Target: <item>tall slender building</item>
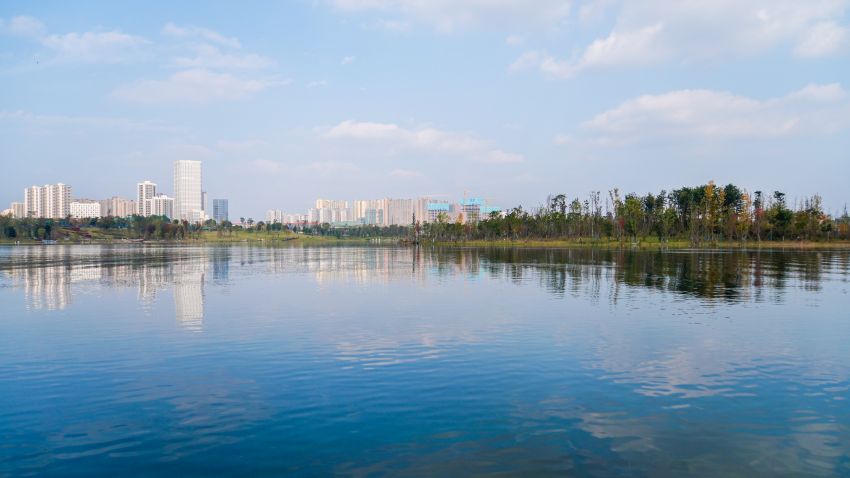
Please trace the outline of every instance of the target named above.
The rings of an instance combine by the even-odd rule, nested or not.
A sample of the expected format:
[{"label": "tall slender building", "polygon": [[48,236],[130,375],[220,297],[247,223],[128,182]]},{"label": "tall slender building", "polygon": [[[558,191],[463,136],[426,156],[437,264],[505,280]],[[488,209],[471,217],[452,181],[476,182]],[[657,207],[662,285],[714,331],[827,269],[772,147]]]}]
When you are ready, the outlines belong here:
[{"label": "tall slender building", "polygon": [[179,160],[174,162],[174,212],[175,218],[182,220],[186,220],[192,223],[202,222],[204,218],[202,199],[202,177],[201,162],[192,160]]},{"label": "tall slender building", "polygon": [[137,209],[136,213],[141,216],[147,217],[152,215],[152,211],[150,209],[150,203],[148,200],[156,196],[156,184],[147,180],[143,182],[137,183],[137,196],[136,205]]},{"label": "tall slender building", "polygon": [[43,214],[46,208],[42,188],[34,185],[25,189],[24,194],[24,201],[25,217],[32,218],[37,218],[44,217]]}]

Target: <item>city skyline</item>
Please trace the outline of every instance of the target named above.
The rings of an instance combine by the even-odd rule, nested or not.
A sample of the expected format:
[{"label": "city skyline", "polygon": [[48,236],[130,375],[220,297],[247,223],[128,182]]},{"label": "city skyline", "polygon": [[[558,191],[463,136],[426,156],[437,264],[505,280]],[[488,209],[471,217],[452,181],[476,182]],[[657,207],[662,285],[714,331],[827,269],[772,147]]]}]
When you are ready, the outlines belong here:
[{"label": "city skyline", "polygon": [[850,114],[848,0],[707,2],[696,9],[673,8],[654,1],[640,8],[622,1],[542,1],[531,9],[523,2],[375,2],[330,0],[279,5],[252,3],[253,21],[240,20],[243,6],[190,3],[162,5],[149,15],[135,15],[135,5],[5,2],[0,8],[0,83],[9,94],[0,108],[0,153],[7,171],[0,180],[0,205],[19,200],[19,190],[31,184],[71,183],[80,197],[128,196],[140,178],[168,185],[174,160],[203,160],[206,190],[229,197],[231,216],[261,217],[268,207],[300,208],[316,197],[460,197],[473,190],[503,207],[537,206],[549,193],[583,197],[593,190],[652,191],[708,182],[735,183],[752,190],[774,188],[787,192],[789,201],[819,192],[829,212],[839,211],[848,200],[844,178],[850,176]]}]

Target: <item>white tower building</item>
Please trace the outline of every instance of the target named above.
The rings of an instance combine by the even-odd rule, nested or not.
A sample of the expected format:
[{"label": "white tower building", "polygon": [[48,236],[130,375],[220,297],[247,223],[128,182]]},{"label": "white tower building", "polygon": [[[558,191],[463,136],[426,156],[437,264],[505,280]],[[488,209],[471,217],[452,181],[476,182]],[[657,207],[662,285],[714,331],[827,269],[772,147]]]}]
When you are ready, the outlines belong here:
[{"label": "white tower building", "polygon": [[175,218],[192,222],[198,222],[203,221],[202,188],[202,179],[201,162],[192,160],[179,160],[174,162],[174,212]]},{"label": "white tower building", "polygon": [[136,213],[141,216],[147,217],[152,215],[152,211],[150,209],[150,204],[148,200],[156,196],[156,190],[157,184],[147,180],[143,182],[137,183],[137,198],[136,203],[137,209]]}]

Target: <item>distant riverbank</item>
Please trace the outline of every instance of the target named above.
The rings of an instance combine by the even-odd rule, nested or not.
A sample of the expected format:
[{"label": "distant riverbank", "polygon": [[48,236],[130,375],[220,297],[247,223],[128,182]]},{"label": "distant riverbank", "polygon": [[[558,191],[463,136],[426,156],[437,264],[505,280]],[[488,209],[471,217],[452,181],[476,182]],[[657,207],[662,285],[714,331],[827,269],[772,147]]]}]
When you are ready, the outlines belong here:
[{"label": "distant riverbank", "polygon": [[[660,241],[654,238],[634,242],[603,239],[599,240],[552,239],[475,240],[441,241],[424,240],[419,243],[425,246],[456,247],[538,248],[566,249],[575,248],[665,250],[706,249],[726,249],[730,250],[751,249],[807,249],[816,250],[839,249],[850,249],[850,241],[703,241],[696,245],[686,240]],[[88,238],[78,237],[66,237],[55,242],[59,245],[88,244],[162,244],[185,245],[197,244],[230,245],[295,246],[326,245],[390,245],[403,243],[400,238],[383,237],[375,238],[319,236],[292,233],[288,232],[252,233],[241,231],[229,234],[218,234],[217,232],[205,231],[180,240],[162,239],[145,239],[123,238],[115,235]],[[39,245],[42,241],[30,240],[0,239],[0,245]]]},{"label": "distant riverbank", "polygon": [[636,241],[600,240],[527,239],[503,240],[440,241],[431,242],[436,245],[448,246],[483,247],[512,247],[535,248],[584,248],[617,249],[632,248],[652,250],[657,249],[673,249],[677,250],[690,249],[839,249],[850,249],[850,241],[713,241],[703,241],[698,244],[694,244],[686,240],[679,240],[661,241],[649,239]]}]

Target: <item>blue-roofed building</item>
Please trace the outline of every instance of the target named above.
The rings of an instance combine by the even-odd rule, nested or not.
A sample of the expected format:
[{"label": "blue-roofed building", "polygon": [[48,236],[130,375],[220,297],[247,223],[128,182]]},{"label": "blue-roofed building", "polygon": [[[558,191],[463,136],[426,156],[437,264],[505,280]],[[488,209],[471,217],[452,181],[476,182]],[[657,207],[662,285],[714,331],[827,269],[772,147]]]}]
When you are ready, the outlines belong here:
[{"label": "blue-roofed building", "polygon": [[445,215],[447,220],[450,212],[450,204],[447,202],[436,202],[432,201],[426,205],[426,209],[427,217],[424,219],[428,222],[436,222],[441,214]]},{"label": "blue-roofed building", "polygon": [[482,214],[482,207],[484,207],[484,200],[481,198],[465,198],[460,204],[464,222],[469,223],[474,223],[480,221]]}]

